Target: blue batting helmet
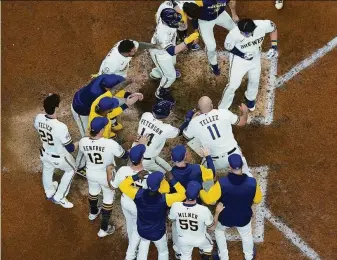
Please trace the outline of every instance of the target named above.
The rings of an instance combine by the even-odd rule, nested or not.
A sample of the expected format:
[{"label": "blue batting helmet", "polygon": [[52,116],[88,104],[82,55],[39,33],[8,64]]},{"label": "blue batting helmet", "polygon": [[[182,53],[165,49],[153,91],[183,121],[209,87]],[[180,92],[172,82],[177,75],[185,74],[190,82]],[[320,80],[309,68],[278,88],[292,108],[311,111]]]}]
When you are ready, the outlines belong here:
[{"label": "blue batting helmet", "polygon": [[168,117],[175,104],[176,103],[166,100],[162,100],[158,102],[153,106],[152,111],[155,117],[159,119],[162,119]]},{"label": "blue batting helmet", "polygon": [[179,24],[182,20],[182,15],[174,10],[175,9],[170,8],[166,8],[162,10],[160,16],[163,22],[167,25],[172,28],[178,28],[179,26]]}]

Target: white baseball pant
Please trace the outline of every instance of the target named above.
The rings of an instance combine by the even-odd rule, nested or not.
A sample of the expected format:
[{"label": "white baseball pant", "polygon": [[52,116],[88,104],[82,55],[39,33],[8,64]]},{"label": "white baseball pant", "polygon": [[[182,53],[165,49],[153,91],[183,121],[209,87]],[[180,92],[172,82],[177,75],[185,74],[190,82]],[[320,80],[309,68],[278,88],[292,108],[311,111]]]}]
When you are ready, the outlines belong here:
[{"label": "white baseball pant", "polygon": [[161,78],[159,88],[168,88],[173,84],[176,79],[176,72],[175,68],[176,60],[176,56],[172,56],[165,51],[165,52],[162,50],[150,49],[150,54],[153,61],[156,66],[156,67],[152,69],[151,74],[152,76],[157,78]]},{"label": "white baseball pant", "polygon": [[142,163],[144,168],[145,169],[149,171],[159,171],[164,173],[168,171],[171,171],[172,169],[171,165],[163,159],[161,157],[157,156],[158,157],[143,159]]},{"label": "white baseball pant", "polygon": [[256,99],[258,92],[261,70],[261,59],[259,54],[249,61],[242,58],[233,54],[230,54],[229,82],[224,90],[223,94],[218,107],[220,109],[228,109],[232,104],[235,95],[235,91],[240,87],[244,75],[248,72],[248,84],[247,89],[245,92],[245,96],[248,100],[252,101]]},{"label": "white baseball pant", "polygon": [[[249,222],[246,226],[240,227],[236,227],[241,237],[242,241],[243,251],[245,258],[245,260],[249,260],[253,259],[254,251],[254,247],[252,231],[251,222]],[[225,234],[226,226],[222,226],[219,221],[218,223],[215,230],[215,236],[218,248],[220,254],[219,255],[221,260],[227,260],[229,259]]]},{"label": "white baseball pant", "polygon": [[214,35],[214,31],[213,30],[215,25],[218,25],[228,30],[231,30],[236,26],[235,23],[230,16],[225,10],[224,12],[220,14],[217,18],[217,19],[210,21],[202,20],[198,19],[199,26],[199,30],[202,38],[205,44],[208,60],[211,65],[216,65],[217,63],[216,42]]},{"label": "white baseball pant", "polygon": [[[72,104],[71,107],[71,111],[74,119],[79,129],[81,136],[84,137],[87,129],[89,120],[89,116],[84,116],[77,114],[73,108]],[[78,150],[77,156],[76,159],[76,168],[79,169],[85,166],[85,158],[83,153]]]},{"label": "white baseball pant", "polygon": [[[169,253],[167,243],[167,238],[165,233],[162,238],[156,241],[152,241],[153,242],[157,248],[158,252],[158,260],[168,260],[169,258]],[[145,238],[140,237],[139,252],[138,250],[137,260],[147,260],[148,258],[148,253],[151,240],[143,239]],[[139,235],[137,231],[138,237]]]},{"label": "white baseball pant", "polygon": [[122,209],[126,222],[126,226],[128,238],[129,241],[131,241],[132,237],[133,230],[136,229],[137,225],[137,209],[135,204],[133,200],[132,200],[124,194],[122,194],[121,199],[121,205]]},{"label": "white baseball pant", "polygon": [[192,254],[194,247],[198,247],[202,252],[207,253],[211,253],[213,249],[213,243],[211,238],[208,233],[206,233],[204,238],[199,242],[195,242],[192,240],[188,240],[182,236],[178,238],[178,243],[181,255],[180,258],[182,260],[192,260]]},{"label": "white baseball pant", "polygon": [[[75,174],[75,163],[74,159],[71,154],[55,155],[57,154],[49,154],[40,149],[40,157],[42,164],[43,169],[42,178],[43,185],[46,197],[51,198],[54,194],[54,201],[60,201],[68,195],[71,183],[73,178]],[[57,189],[53,186],[53,175],[55,169],[59,169],[65,172],[63,175]]]},{"label": "white baseball pant", "polygon": [[106,204],[113,204],[115,191],[112,190],[109,186],[107,180],[107,176],[105,171],[100,172],[94,171],[87,169],[87,175],[86,173],[89,189],[89,194],[95,196],[101,193],[102,190],[103,196],[103,203]]},{"label": "white baseball pant", "polygon": [[[216,171],[226,170],[229,167],[228,156],[231,154],[238,154],[242,157],[243,163],[242,171],[249,176],[252,177],[252,175],[248,166],[246,159],[243,155],[240,147],[238,145],[235,150],[232,153],[228,154],[228,151],[227,153],[217,154],[213,154],[211,155],[214,165]],[[207,162],[204,158],[202,161],[202,163],[205,167],[207,166]]]}]

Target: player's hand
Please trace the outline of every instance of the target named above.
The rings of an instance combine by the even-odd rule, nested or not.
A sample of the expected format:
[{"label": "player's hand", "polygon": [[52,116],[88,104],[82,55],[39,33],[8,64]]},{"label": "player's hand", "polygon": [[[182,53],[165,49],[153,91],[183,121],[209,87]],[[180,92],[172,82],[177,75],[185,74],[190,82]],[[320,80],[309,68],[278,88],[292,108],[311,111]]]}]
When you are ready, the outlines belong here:
[{"label": "player's hand", "polygon": [[248,108],[243,102],[239,107],[240,111],[243,113],[248,113]]},{"label": "player's hand", "polygon": [[202,157],[208,157],[206,156],[210,155],[210,149],[206,147],[201,147],[200,155],[202,155]]},{"label": "player's hand", "polygon": [[170,172],[166,172],[165,175],[166,179],[168,180],[172,180],[173,178],[173,176],[171,172],[169,171]]},{"label": "player's hand", "polygon": [[143,135],[145,136],[140,136],[138,140],[138,144],[140,144],[147,145],[147,144],[149,140],[149,136],[147,135]]},{"label": "player's hand", "polygon": [[239,19],[238,15],[236,14],[232,14],[232,18],[235,23],[238,23]]},{"label": "player's hand", "polygon": [[218,215],[224,208],[224,205],[220,202],[219,202],[216,207],[215,211]]},{"label": "player's hand", "polygon": [[184,39],[184,43],[187,45],[193,42],[197,39],[198,39],[199,35],[199,33],[197,32],[192,33],[190,36],[189,36]]},{"label": "player's hand", "polygon": [[143,100],[143,98],[144,98],[142,93],[133,93],[129,96],[133,97],[137,96],[139,101]]},{"label": "player's hand", "polygon": [[244,59],[248,60],[252,60],[254,56],[254,53],[245,53],[244,58]]},{"label": "player's hand", "polygon": [[130,95],[126,100],[126,102],[125,102],[127,106],[132,106],[133,104],[137,102],[139,97],[138,96],[134,96]]},{"label": "player's hand", "polygon": [[276,49],[272,48],[267,52],[267,58],[270,59],[277,57],[278,57],[278,51]]},{"label": "player's hand", "polygon": [[75,149],[76,150],[77,150],[79,145],[79,142],[75,142],[74,144],[73,142]]},{"label": "player's hand", "polygon": [[145,176],[149,174],[149,172],[145,170],[142,170],[137,173],[137,174],[140,179],[143,180]]}]

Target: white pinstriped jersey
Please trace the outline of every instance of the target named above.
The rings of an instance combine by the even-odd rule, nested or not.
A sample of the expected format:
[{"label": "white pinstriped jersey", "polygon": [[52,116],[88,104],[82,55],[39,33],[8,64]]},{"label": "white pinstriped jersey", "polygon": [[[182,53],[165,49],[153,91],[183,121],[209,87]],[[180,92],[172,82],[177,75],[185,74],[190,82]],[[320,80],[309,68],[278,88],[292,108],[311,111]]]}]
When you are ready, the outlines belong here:
[{"label": "white pinstriped jersey", "polygon": [[64,146],[70,144],[72,141],[71,137],[69,133],[68,128],[65,124],[56,119],[49,118],[46,114],[38,114],[35,119],[34,124],[35,129],[37,130],[40,136],[40,139],[42,142],[43,147],[46,152],[50,154],[61,155],[68,153],[68,152]]},{"label": "white pinstriped jersey", "polygon": [[182,202],[177,202],[172,205],[168,217],[171,221],[175,221],[176,228],[177,230],[178,236],[183,237],[183,240],[188,241],[193,241],[193,243],[198,243],[204,241],[207,231],[207,227],[213,226],[214,221],[213,216],[208,208],[202,205],[198,204],[193,205],[193,206],[186,204]]}]

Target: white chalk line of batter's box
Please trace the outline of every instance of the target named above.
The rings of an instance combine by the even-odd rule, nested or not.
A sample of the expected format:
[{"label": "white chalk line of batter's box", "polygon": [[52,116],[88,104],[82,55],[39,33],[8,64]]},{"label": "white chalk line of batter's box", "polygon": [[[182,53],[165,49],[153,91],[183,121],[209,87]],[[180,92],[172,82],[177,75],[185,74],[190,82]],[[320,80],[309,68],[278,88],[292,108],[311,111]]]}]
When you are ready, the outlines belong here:
[{"label": "white chalk line of batter's box", "polygon": [[280,87],[297,75],[300,72],[314,63],[322,57],[334,49],[337,45],[337,37],[333,39],[324,46],[315,52],[309,57],[300,62],[291,69],[286,73],[278,78],[277,78],[275,86],[276,88]]}]

